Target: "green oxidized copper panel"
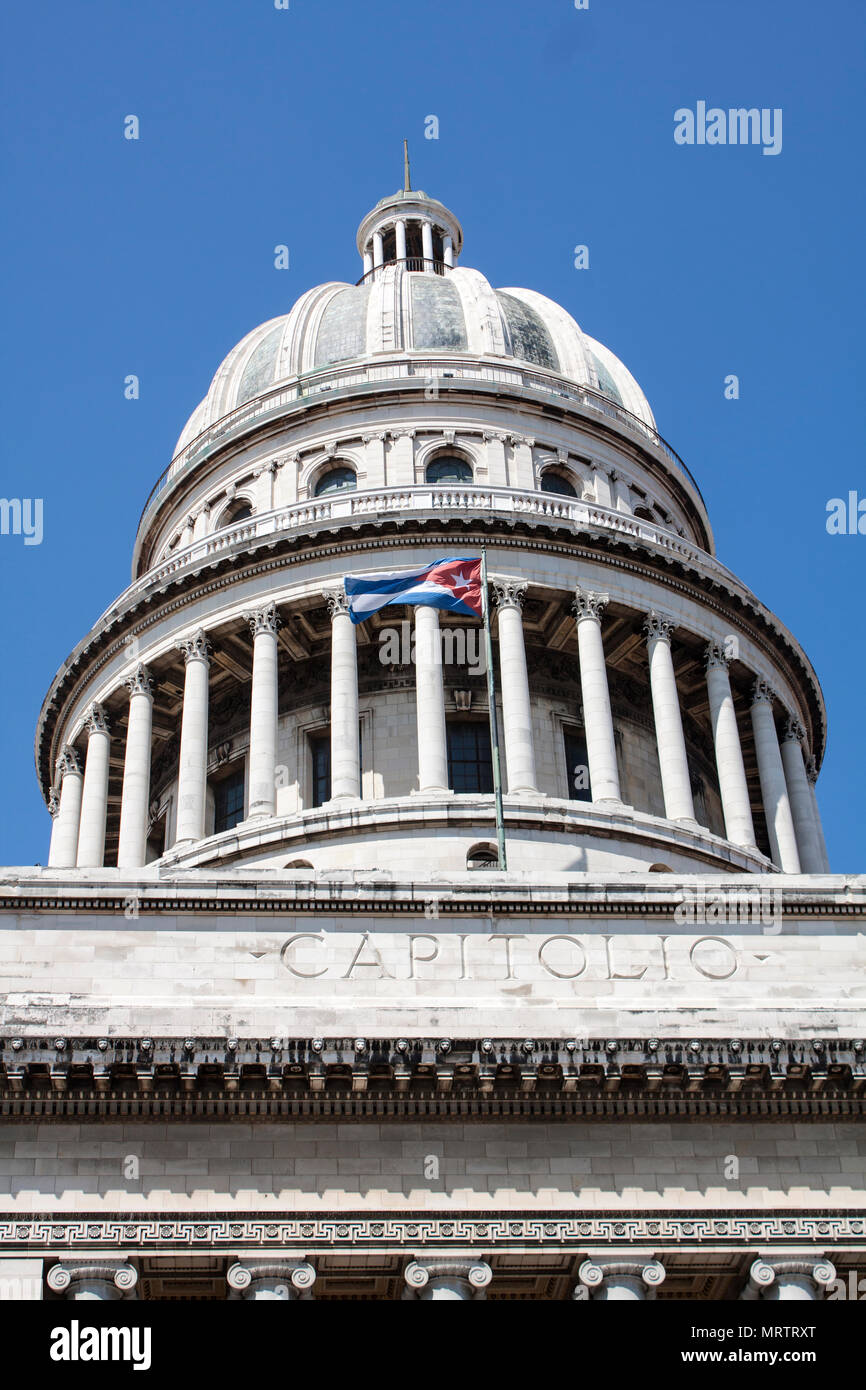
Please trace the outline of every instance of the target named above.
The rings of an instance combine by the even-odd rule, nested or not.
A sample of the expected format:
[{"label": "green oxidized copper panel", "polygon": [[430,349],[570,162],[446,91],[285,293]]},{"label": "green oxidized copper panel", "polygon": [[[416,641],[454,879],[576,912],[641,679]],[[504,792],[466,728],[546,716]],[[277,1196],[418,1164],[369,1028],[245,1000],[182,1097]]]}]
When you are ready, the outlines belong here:
[{"label": "green oxidized copper panel", "polygon": [[320,366],[362,356],[366,353],[366,336],[367,308],[370,286],[347,288],[338,292],[330,301],[322,315],[316,342],[315,365]]},{"label": "green oxidized copper panel", "polygon": [[458,351],[466,351],[468,343],[466,327],[460,296],[455,286],[443,277],[415,273],[410,278],[412,296],[413,344],[416,349],[438,349]]},{"label": "green oxidized copper panel", "polygon": [[245,367],[238,391],[236,405],[240,405],[260,394],[274,384],[276,376],[276,360],[285,323],[281,320],[265,337],[251,355]]},{"label": "green oxidized copper panel", "polygon": [[546,326],[537,311],[516,298],[505,293],[497,292],[497,298],[505,318],[511,342],[512,356],[553,371],[559,371],[559,361],[553,342]]}]

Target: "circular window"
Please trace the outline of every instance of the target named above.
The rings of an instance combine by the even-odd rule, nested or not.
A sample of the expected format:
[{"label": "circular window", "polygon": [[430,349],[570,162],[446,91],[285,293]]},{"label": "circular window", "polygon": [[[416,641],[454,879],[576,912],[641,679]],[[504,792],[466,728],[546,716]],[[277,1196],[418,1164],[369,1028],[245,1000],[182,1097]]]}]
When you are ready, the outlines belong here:
[{"label": "circular window", "polygon": [[437,458],[427,465],[426,472],[426,482],[440,484],[469,483],[473,481],[473,473],[471,465],[461,458],[454,456],[442,456]]},{"label": "circular window", "polygon": [[332,468],[320,478],[315,487],[315,496],[320,496],[336,492],[355,490],[357,485],[356,474],[352,468],[345,466]]},{"label": "circular window", "polygon": [[541,480],[541,490],[547,493],[567,497],[577,498],[576,488],[561,474],[548,471],[543,474]]}]

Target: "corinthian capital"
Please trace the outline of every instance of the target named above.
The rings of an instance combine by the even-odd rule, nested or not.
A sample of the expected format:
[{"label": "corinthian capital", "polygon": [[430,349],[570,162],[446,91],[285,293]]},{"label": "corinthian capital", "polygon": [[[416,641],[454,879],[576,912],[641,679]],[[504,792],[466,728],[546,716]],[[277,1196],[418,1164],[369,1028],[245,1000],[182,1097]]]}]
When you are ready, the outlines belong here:
[{"label": "corinthian capital", "polygon": [[193,634],[177,643],[176,649],[183,654],[185,664],[197,659],[208,662],[212,649],[206,634],[203,629],[199,629]]},{"label": "corinthian capital", "polygon": [[281,624],[281,619],[273,602],[264,608],[245,613],[244,618],[249,624],[253,637],[265,633],[276,635],[278,629]]},{"label": "corinthian capital", "polygon": [[131,698],[136,695],[143,695],[153,698],[153,680],[149,669],[140,662],[133,673],[126,678],[124,683],[128,690]]},{"label": "corinthian capital", "polygon": [[798,719],[794,716],[789,716],[786,720],[783,737],[783,740],[795,740],[802,745],[805,741],[806,736],[804,728]]},{"label": "corinthian capital", "polygon": [[49,791],[48,804],[48,809],[52,819],[56,819],[60,809],[60,796],[57,788],[52,786]]},{"label": "corinthian capital", "polygon": [[805,761],[807,778],[813,786],[817,782],[818,774],[817,760],[815,755],[811,753],[805,756]]},{"label": "corinthian capital", "polygon": [[768,703],[771,707],[776,697],[776,692],[765,679],[759,677],[755,681],[752,694],[752,703]]},{"label": "corinthian capital", "polygon": [[62,749],[57,761],[57,772],[60,779],[70,772],[81,775],[82,771],[81,763],[77,751],[70,745],[66,745]]},{"label": "corinthian capital", "polygon": [[349,601],[344,588],[341,586],[323,591],[323,597],[327,604],[330,616],[333,618],[342,613],[348,613],[349,609]]},{"label": "corinthian capital", "polygon": [[603,610],[609,601],[609,595],[604,593],[588,591],[578,587],[575,592],[575,596],[572,607],[578,621],[589,617],[600,623]]},{"label": "corinthian capital", "polygon": [[646,615],[643,625],[643,632],[648,642],[656,639],[670,642],[671,636],[677,625],[674,619],[667,615],[656,610],[650,610]]},{"label": "corinthian capital", "polygon": [[522,613],[527,588],[527,583],[509,579],[493,579],[492,584],[494,596],[497,609],[506,608],[515,608]]},{"label": "corinthian capital", "polygon": [[711,640],[708,644],[705,650],[705,666],[707,670],[716,667],[728,668],[731,659],[724,644],[715,640]]},{"label": "corinthian capital", "polygon": [[95,733],[108,733],[110,727],[106,710],[102,704],[94,703],[89,709],[85,717],[84,727],[89,736]]}]

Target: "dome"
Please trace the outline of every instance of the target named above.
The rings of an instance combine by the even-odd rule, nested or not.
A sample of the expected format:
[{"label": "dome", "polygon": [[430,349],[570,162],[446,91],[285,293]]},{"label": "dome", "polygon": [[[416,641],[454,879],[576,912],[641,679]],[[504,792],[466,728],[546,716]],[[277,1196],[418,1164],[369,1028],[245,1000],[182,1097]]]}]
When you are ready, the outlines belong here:
[{"label": "dome", "polygon": [[655,421],[646,397],[630,372],[611,351],[588,336],[566,310],[542,294],[523,288],[494,289],[480,271],[460,266],[441,273],[406,268],[411,262],[385,263],[359,283],[331,282],[311,289],[297,300],[290,312],[266,322],[247,334],[227,356],[215,375],[206,397],[189,419],[174,453],[229,412],[293,377],[380,355],[428,354],[511,359],[523,366],[554,374],[599,393],[631,412],[654,430]]}]

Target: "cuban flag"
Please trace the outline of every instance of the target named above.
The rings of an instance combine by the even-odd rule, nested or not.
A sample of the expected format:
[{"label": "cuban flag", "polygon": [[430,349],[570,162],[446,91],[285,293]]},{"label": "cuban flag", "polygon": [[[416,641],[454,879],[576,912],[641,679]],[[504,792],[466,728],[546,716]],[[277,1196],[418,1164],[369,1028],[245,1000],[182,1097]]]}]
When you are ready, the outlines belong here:
[{"label": "cuban flag", "polygon": [[480,558],[450,558],[439,560],[420,569],[381,572],[367,575],[362,578],[348,577],[344,579],[345,592],[349,600],[349,612],[353,623],[358,624],[383,607],[394,604],[404,604],[429,606],[479,618],[483,617],[481,582],[482,562]]}]

